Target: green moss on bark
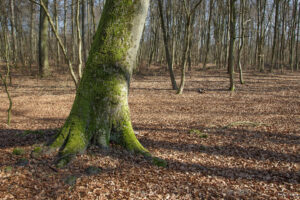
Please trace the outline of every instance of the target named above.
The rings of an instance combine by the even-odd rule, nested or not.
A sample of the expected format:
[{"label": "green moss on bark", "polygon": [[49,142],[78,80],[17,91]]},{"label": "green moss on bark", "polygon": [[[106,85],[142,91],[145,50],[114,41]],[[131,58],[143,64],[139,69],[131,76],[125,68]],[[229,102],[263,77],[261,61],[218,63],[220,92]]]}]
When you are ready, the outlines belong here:
[{"label": "green moss on bark", "polygon": [[141,145],[135,136],[132,128],[129,111],[128,100],[128,89],[133,66],[138,44],[136,33],[132,33],[135,29],[139,28],[139,35],[141,35],[142,26],[144,22],[141,18],[145,18],[148,5],[148,1],[116,0],[107,0],[104,9],[97,31],[94,38],[84,72],[78,88],[75,100],[72,109],[68,118],[62,129],[51,146],[53,148],[60,148],[60,160],[58,165],[61,167],[65,165],[69,162],[73,155],[83,152],[89,144],[91,140],[100,146],[107,148],[111,140],[120,144],[131,151],[141,153],[145,155],[150,155],[146,149]]}]

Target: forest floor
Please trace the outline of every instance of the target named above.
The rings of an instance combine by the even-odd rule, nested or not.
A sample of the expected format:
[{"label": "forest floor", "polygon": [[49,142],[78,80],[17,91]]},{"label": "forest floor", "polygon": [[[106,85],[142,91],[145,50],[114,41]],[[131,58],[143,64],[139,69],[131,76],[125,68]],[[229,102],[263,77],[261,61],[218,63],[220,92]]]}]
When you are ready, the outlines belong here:
[{"label": "forest floor", "polygon": [[[131,154],[118,147],[105,151],[92,147],[84,155],[79,155],[70,165],[63,169],[56,169],[54,163],[56,158],[52,156],[35,157],[32,152],[54,135],[63,124],[70,111],[75,95],[75,90],[69,75],[56,75],[46,79],[38,79],[32,76],[13,75],[13,84],[9,88],[13,101],[12,121],[10,126],[6,126],[6,110],[9,105],[2,86],[0,96],[0,199],[204,199],[300,199],[300,73],[271,74],[248,71],[244,74],[246,85],[236,84],[236,93],[228,92],[229,80],[225,71],[211,69],[204,71],[192,71],[187,77],[186,86],[183,95],[177,95],[170,88],[169,74],[156,68],[143,75],[135,75],[131,85],[129,101],[133,126],[140,141],[152,154],[166,160],[169,165],[165,168],[155,166],[140,156]],[[101,167],[101,173],[90,175],[85,171],[90,166]],[[199,88],[204,89],[205,93],[198,93]]]}]

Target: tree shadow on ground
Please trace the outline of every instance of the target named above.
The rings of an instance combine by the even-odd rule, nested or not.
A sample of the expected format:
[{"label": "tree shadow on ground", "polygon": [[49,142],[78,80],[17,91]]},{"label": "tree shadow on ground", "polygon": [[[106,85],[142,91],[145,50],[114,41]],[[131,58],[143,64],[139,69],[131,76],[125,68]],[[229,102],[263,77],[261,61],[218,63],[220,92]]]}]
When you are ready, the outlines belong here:
[{"label": "tree shadow on ground", "polygon": [[[203,176],[210,176],[221,177],[233,180],[237,180],[241,179],[246,180],[252,180],[261,181],[269,183],[275,182],[294,183],[299,183],[299,174],[294,171],[282,171],[266,169],[257,169],[237,167],[226,167],[214,166],[205,164],[184,162],[172,159],[166,159],[168,163],[168,167],[167,170],[173,170],[184,173],[187,172],[199,173]],[[279,153],[261,149],[251,149],[228,145],[220,146],[206,146],[197,144],[177,143],[166,141],[159,141],[153,140],[147,137],[140,137],[139,139],[144,146],[153,149],[157,148],[166,149],[184,152],[197,152],[216,155],[220,155],[228,157],[235,157],[247,159],[253,159],[261,161],[268,159],[271,161],[296,162],[300,161],[299,155]],[[57,132],[57,129],[48,129],[29,132],[26,130],[4,130],[0,130],[0,149],[18,146],[29,146],[48,142]],[[133,165],[136,167],[145,167],[145,162],[141,162],[141,159],[128,152],[126,153],[120,148],[109,151],[104,151],[100,149],[94,152],[96,155],[105,156],[109,155],[113,158],[121,159],[129,165]],[[104,169],[103,173],[118,173],[116,169]],[[250,154],[251,151],[258,152],[255,154]],[[171,129],[164,131],[173,131]],[[271,157],[263,157],[266,156],[271,155]],[[150,161],[148,166],[150,168]]]},{"label": "tree shadow on ground", "polygon": [[[220,177],[232,180],[240,180],[240,179],[252,181],[261,181],[269,183],[279,183],[277,182],[286,183],[300,183],[300,178],[298,173],[293,171],[282,171],[265,169],[259,169],[235,167],[225,167],[215,166],[198,163],[192,163],[184,162],[172,159],[166,159],[168,166],[166,170],[175,171],[185,174],[187,172],[198,173],[202,176],[207,176]],[[109,156],[118,159],[123,159],[125,163],[139,167],[150,168],[151,164],[145,166],[145,162],[138,158],[133,156],[129,159],[125,159],[123,153],[113,151],[109,152]],[[107,152],[102,152],[104,151],[100,150],[95,153],[102,156],[107,156]],[[143,145],[148,146],[147,141],[143,141]],[[115,168],[114,173],[117,173]]]},{"label": "tree shadow on ground", "polygon": [[[208,135],[215,135],[220,136],[227,137],[231,138],[232,141],[244,141],[262,139],[266,141],[267,141],[278,144],[293,144],[300,145],[300,135],[292,134],[287,134],[276,132],[276,133],[265,131],[253,130],[249,130],[245,128],[236,128],[216,127],[212,127],[199,126],[195,127],[190,127],[190,130],[194,129],[195,130],[200,130],[201,132],[204,130],[209,130]],[[135,124],[134,129],[137,131],[152,131],[159,132],[174,133],[178,132],[184,134],[186,134],[189,130],[188,131],[183,129],[173,128],[159,128],[161,129],[156,128],[146,127],[140,124]]]},{"label": "tree shadow on ground", "polygon": [[12,147],[21,146],[30,146],[35,144],[46,143],[57,133],[58,129],[50,129],[32,130],[28,130],[8,129],[0,129],[0,149],[8,148]]},{"label": "tree shadow on ground", "polygon": [[255,147],[248,147],[246,148],[238,146],[234,144],[223,145],[217,146],[208,146],[199,144],[179,143],[175,143],[167,141],[157,141],[149,139],[144,137],[139,140],[147,147],[166,149],[185,152],[193,152],[204,153],[214,155],[219,155],[229,157],[233,157],[247,159],[253,159],[261,161],[265,161],[267,160],[271,161],[288,162],[293,162],[295,163],[300,161],[299,155],[295,154],[288,154],[270,151],[271,150],[266,150]]}]

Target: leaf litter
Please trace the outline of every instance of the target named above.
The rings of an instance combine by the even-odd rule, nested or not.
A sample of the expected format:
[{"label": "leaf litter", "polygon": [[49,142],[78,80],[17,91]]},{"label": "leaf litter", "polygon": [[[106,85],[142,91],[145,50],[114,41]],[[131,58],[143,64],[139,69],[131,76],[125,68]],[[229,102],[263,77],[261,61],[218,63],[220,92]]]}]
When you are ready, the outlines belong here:
[{"label": "leaf litter", "polygon": [[[141,143],[156,157],[167,161],[167,167],[155,166],[141,156],[132,154],[117,146],[107,150],[102,150],[92,146],[84,155],[77,155],[75,160],[64,169],[57,169],[54,164],[56,156],[33,154],[38,152],[38,148],[55,134],[63,124],[70,110],[76,93],[71,80],[66,74],[57,74],[47,79],[39,79],[29,76],[15,75],[10,90],[14,103],[11,126],[6,125],[6,111],[8,103],[4,92],[0,93],[0,199],[208,199],[300,199],[300,158],[299,154],[300,138],[300,72],[281,74],[256,74],[252,72],[245,73],[246,86],[236,85],[237,91],[233,93],[227,91],[228,79],[225,71],[220,72],[212,69],[205,71],[193,71],[193,77],[187,77],[186,87],[183,95],[177,95],[171,89],[166,71],[149,74],[142,74],[134,76],[130,91],[129,101],[133,126]],[[199,88],[205,89],[205,93],[198,93]]]}]

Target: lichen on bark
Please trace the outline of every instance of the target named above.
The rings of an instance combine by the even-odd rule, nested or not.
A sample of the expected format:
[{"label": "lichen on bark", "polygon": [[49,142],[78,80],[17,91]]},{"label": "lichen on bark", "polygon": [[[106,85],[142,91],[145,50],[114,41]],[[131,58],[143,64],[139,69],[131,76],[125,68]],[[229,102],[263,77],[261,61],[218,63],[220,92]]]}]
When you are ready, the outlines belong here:
[{"label": "lichen on bark", "polygon": [[113,142],[121,145],[130,151],[142,154],[146,156],[150,156],[149,152],[140,143],[135,136],[131,123],[128,102],[128,89],[142,32],[150,0],[107,0],[96,32],[94,38],[86,65],[76,95],[70,114],[61,130],[50,145],[51,149],[59,149],[59,158],[58,166],[62,167],[66,165],[75,154],[84,152],[89,144],[93,143],[105,148],[109,147],[109,142]]}]

